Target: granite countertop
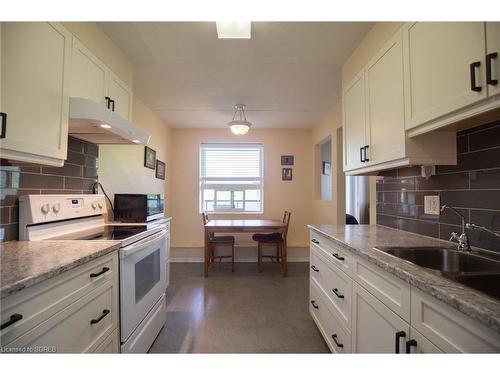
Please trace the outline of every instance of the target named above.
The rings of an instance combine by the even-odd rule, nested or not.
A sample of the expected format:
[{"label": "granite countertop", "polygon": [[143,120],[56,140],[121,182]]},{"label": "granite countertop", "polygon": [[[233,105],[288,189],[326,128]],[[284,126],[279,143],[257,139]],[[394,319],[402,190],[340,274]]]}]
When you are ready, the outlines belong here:
[{"label": "granite countertop", "polygon": [[13,241],[0,244],[0,278],[1,298],[53,277],[118,249],[121,241],[84,241],[59,240],[57,241]]},{"label": "granite countertop", "polygon": [[372,263],[434,297],[482,323],[500,334],[500,301],[475,290],[449,280],[426,269],[399,258],[387,254],[373,248],[383,246],[457,246],[450,242],[377,225],[309,225],[308,227],[320,233],[343,246],[362,258]]}]

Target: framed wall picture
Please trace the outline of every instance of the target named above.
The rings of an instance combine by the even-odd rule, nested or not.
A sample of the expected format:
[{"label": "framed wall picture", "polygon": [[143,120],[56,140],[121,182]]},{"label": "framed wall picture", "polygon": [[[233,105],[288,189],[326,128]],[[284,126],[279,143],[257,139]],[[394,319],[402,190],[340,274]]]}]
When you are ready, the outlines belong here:
[{"label": "framed wall picture", "polygon": [[323,161],[323,165],[322,172],[323,175],[331,175],[331,163],[326,161]]},{"label": "framed wall picture", "polygon": [[285,181],[291,181],[293,177],[293,173],[292,168],[282,168],[282,180]]},{"label": "framed wall picture", "polygon": [[294,156],[292,155],[282,155],[281,158],[281,165],[294,165]]},{"label": "framed wall picture", "polygon": [[145,145],[144,165],[146,167],[154,170],[156,166],[156,151],[146,146]]},{"label": "framed wall picture", "polygon": [[157,159],[156,162],[156,178],[160,179],[165,180],[165,163]]}]

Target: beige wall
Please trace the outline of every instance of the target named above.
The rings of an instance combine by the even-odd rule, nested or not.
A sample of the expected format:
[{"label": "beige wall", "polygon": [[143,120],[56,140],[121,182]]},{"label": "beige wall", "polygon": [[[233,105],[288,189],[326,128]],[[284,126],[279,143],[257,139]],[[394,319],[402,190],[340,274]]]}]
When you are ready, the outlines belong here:
[{"label": "beige wall", "polygon": [[125,55],[111,40],[95,22],[64,22],[63,25],[75,36],[94,54],[102,61],[122,80],[133,90],[134,68]]},{"label": "beige wall", "polygon": [[[213,217],[220,218],[281,218],[284,210],[292,211],[288,243],[290,247],[308,246],[308,232],[306,226],[311,220],[312,172],[312,154],[310,150],[311,130],[265,130],[251,129],[249,133],[243,137],[233,136],[229,129],[172,129],[172,183],[171,194],[175,198],[172,203],[172,246],[188,248],[203,246],[203,234],[199,209],[199,146],[201,142],[261,142],[264,146],[264,214],[260,215],[233,214],[213,215]],[[293,181],[281,181],[280,155],[290,154],[295,156],[295,164],[293,168]],[[253,242],[248,234],[237,237],[238,245],[245,245]]]},{"label": "beige wall", "polygon": [[[312,205],[312,222],[319,224],[332,224],[343,223],[345,209],[344,176],[342,170],[342,139],[341,135],[342,119],[342,110],[341,103],[337,103],[320,122],[313,127],[311,140],[314,157],[313,163],[314,169],[314,181]],[[332,147],[332,153],[331,157],[332,163],[332,200],[321,200],[319,192],[320,174],[322,169],[321,160],[319,156],[319,144],[328,138],[331,139]]]},{"label": "beige wall", "polygon": [[[133,97],[132,120],[135,125],[143,129],[151,135],[149,146],[157,152],[157,158],[166,163],[166,181],[155,178],[155,171],[144,167],[144,145],[100,145],[99,156],[99,180],[112,200],[114,193],[164,193],[166,197],[166,204],[167,214],[170,214],[171,196],[169,186],[171,178],[171,131],[163,121],[136,96]],[[95,22],[67,22],[63,25],[121,79],[130,87],[133,88],[134,68],[122,51],[118,48]]]},{"label": "beige wall", "polygon": [[156,158],[166,163],[166,179],[162,180],[155,177],[155,170],[144,167],[144,145],[100,145],[99,152],[99,180],[113,200],[114,193],[165,193],[167,215],[171,214],[172,195],[170,191],[170,182],[172,178],[171,168],[172,164],[171,155],[171,129],[166,126],[155,113],[150,110],[139,98],[134,97],[133,104],[133,123],[152,135],[148,146],[156,151]]}]

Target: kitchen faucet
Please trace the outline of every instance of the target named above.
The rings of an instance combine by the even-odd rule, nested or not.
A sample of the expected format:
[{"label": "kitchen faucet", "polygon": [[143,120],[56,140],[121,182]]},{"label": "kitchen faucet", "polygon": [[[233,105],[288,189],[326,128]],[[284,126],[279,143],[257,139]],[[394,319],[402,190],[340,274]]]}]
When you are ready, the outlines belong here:
[{"label": "kitchen faucet", "polygon": [[459,236],[455,231],[451,233],[450,241],[455,240],[458,242],[458,250],[464,250],[469,251],[471,250],[469,240],[467,235],[464,230],[469,227],[470,223],[466,225],[466,220],[464,216],[453,207],[445,204],[440,208],[440,212],[444,212],[445,209],[449,209],[460,217],[462,221],[462,232]]},{"label": "kitchen faucet", "polygon": [[453,207],[445,204],[440,208],[440,212],[442,212],[446,209],[449,209],[462,218],[462,232],[459,236],[455,231],[451,233],[450,241],[453,240],[457,240],[458,244],[458,250],[465,250],[469,251],[471,250],[469,241],[468,237],[465,232],[465,229],[472,229],[484,231],[497,237],[500,238],[500,234],[494,231],[482,226],[471,223],[466,223],[465,217]]}]

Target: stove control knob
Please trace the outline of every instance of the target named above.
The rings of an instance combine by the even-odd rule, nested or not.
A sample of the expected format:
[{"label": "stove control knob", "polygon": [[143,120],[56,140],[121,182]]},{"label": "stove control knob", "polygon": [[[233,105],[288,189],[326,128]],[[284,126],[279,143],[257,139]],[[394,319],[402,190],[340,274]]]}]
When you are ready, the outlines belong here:
[{"label": "stove control knob", "polygon": [[97,208],[97,204],[95,201],[91,203],[92,210],[93,208],[95,210]]},{"label": "stove control knob", "polygon": [[47,215],[49,213],[50,209],[50,205],[48,204],[44,204],[41,206],[41,210],[44,215]]},{"label": "stove control knob", "polygon": [[57,203],[53,205],[52,208],[53,211],[56,215],[60,210],[60,205],[61,204]]},{"label": "stove control knob", "polygon": [[100,201],[98,204],[99,209],[102,209],[103,207],[103,205]]}]

